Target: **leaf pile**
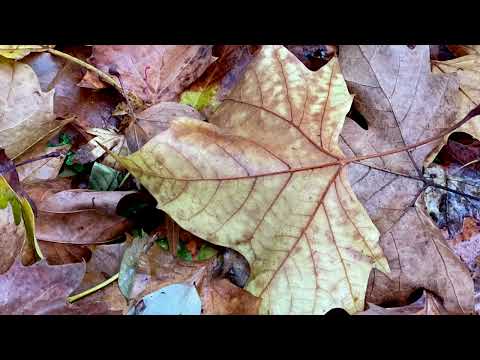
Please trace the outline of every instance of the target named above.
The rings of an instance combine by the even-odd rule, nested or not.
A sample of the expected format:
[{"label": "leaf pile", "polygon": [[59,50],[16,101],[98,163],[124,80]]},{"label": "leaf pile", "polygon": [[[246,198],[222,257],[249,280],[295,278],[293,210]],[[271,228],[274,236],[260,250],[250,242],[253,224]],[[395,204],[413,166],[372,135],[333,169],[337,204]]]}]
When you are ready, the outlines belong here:
[{"label": "leaf pile", "polygon": [[476,228],[479,219],[480,89],[478,46],[460,45],[436,46],[234,45],[106,45],[86,46],[6,45],[0,46],[0,249],[0,314],[324,314],[335,307],[360,315],[432,315],[473,313],[480,294],[477,262],[480,257]]}]

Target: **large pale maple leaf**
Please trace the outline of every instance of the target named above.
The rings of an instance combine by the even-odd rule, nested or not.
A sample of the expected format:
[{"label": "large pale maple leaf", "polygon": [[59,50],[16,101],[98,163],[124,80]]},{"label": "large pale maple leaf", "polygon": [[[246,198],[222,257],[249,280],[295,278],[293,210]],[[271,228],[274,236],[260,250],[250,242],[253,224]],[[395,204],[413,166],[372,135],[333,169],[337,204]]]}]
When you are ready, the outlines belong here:
[{"label": "large pale maple leaf", "polygon": [[352,100],[335,58],[317,72],[311,72],[292,54],[282,46],[265,46],[248,67],[240,82],[210,120],[211,124],[187,118],[175,118],[168,130],[156,136],[139,151],[121,161],[157,199],[159,208],[165,211],[183,228],[213,243],[236,249],[246,257],[251,267],[251,277],[246,287],[251,293],[262,298],[260,312],[274,314],[322,314],[333,308],[341,307],[352,313],[363,310],[367,280],[372,267],[388,272],[388,265],[378,244],[378,232],[348,184],[344,157],[336,142]]}]

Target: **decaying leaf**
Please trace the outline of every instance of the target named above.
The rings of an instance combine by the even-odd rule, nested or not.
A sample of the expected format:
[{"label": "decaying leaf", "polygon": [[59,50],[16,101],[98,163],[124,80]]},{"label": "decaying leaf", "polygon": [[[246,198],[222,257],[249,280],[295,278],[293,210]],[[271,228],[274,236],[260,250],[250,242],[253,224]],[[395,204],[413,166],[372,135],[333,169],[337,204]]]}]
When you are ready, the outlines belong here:
[{"label": "decaying leaf", "polygon": [[81,305],[70,304],[66,301],[68,296],[79,285],[85,272],[85,264],[80,263],[54,266],[49,265],[43,260],[27,267],[23,266],[17,259],[7,273],[0,275],[0,314],[19,315],[96,314],[108,314],[109,310],[105,303],[88,301]]},{"label": "decaying leaf", "polygon": [[358,313],[358,315],[448,315],[448,313],[444,307],[439,299],[433,294],[427,291],[424,291],[422,297],[415,302],[411,304],[405,306],[393,308],[385,308],[369,303],[368,306],[369,306],[368,310]]},{"label": "decaying leaf", "polygon": [[0,45],[0,56],[2,56],[10,59],[19,60],[23,58],[32,52],[42,52],[47,50],[55,46],[51,45]]},{"label": "decaying leaf", "polygon": [[55,120],[55,116],[53,112],[53,103],[54,91],[42,92],[38,79],[31,67],[25,64],[0,59],[0,147],[4,148],[7,155],[12,159],[16,158],[38,141],[58,126],[60,122]]},{"label": "decaying leaf", "polygon": [[104,243],[124,233],[131,225],[127,220],[115,214],[116,205],[121,198],[132,192],[99,192],[84,190],[67,190],[54,193],[48,189],[48,184],[26,186],[26,190],[37,205],[38,215],[36,222],[36,234],[38,239],[46,241],[73,244],[91,244]]},{"label": "decaying leaf", "polygon": [[[433,164],[425,170],[425,175],[431,178],[433,182],[458,192],[454,193],[438,188],[431,187],[426,189],[424,195],[426,205],[429,214],[439,228],[447,230],[450,239],[454,239],[462,229],[463,221],[465,217],[472,217],[480,220],[480,182],[477,173],[467,170],[454,172],[460,168],[454,167],[447,169],[437,164]],[[459,193],[469,195],[475,198],[459,195]]]},{"label": "decaying leaf", "polygon": [[108,74],[113,69],[121,75],[121,81],[127,93],[131,92],[148,104],[155,104],[162,101],[172,101],[190,84],[199,77],[212,61],[211,46],[203,45],[97,45],[93,47],[90,62]]},{"label": "decaying leaf", "polygon": [[388,265],[378,244],[378,232],[348,184],[345,167],[340,162],[344,157],[336,142],[352,100],[335,58],[317,72],[311,72],[291,53],[279,46],[265,46],[250,64],[240,82],[210,120],[211,124],[188,118],[175,119],[166,131],[158,135],[137,152],[120,161],[157,199],[159,208],[168,213],[181,227],[210,242],[237,250],[250,262],[252,276],[246,288],[254,295],[262,298],[261,313],[280,314],[322,314],[335,307],[341,307],[352,313],[363,310],[367,280],[372,267],[388,272]]},{"label": "decaying leaf", "polygon": [[[403,306],[414,289],[423,288],[441,297],[448,311],[454,313],[471,312],[473,304],[473,285],[468,271],[459,259],[447,246],[440,231],[426,213],[422,192],[424,182],[394,174],[402,173],[412,177],[421,177],[424,159],[442,139],[438,139],[414,150],[373,158],[363,163],[368,166],[353,164],[348,175],[354,190],[381,234],[381,244],[392,270],[391,274],[386,275],[376,270],[372,273],[367,294],[367,301],[377,304],[391,303]],[[368,131],[364,130],[352,121],[347,121],[342,133],[344,151],[354,156],[379,153],[415,143],[435,136],[446,130],[455,123],[457,86],[454,78],[446,75],[432,75],[429,66],[429,46],[417,46],[412,49],[406,46],[340,46],[340,63],[350,90],[355,95],[354,106],[368,120]]]}]

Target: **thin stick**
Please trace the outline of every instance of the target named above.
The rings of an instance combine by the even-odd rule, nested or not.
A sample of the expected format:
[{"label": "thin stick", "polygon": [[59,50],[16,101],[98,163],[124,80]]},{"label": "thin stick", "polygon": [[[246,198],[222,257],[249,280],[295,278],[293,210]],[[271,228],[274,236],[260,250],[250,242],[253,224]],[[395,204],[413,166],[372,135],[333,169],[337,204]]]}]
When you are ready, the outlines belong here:
[{"label": "thin stick", "polygon": [[51,153],[37,157],[26,160],[15,165],[15,167],[19,167],[27,164],[33,162],[38,161],[49,158],[59,157],[63,155],[61,152],[56,151]]},{"label": "thin stick", "polygon": [[103,288],[105,287],[119,278],[119,273],[117,273],[111,277],[103,282],[81,293],[71,296],[67,298],[68,302],[72,303]]}]

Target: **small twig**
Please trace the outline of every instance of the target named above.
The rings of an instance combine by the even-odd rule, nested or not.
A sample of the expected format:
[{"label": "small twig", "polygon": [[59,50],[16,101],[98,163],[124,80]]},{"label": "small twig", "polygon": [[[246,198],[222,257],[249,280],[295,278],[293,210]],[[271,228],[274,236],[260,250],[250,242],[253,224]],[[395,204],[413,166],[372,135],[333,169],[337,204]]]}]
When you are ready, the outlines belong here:
[{"label": "small twig", "polygon": [[67,298],[68,302],[72,303],[79,300],[84,297],[93,293],[105,287],[119,278],[119,273],[117,273],[111,277],[103,282],[81,293],[71,296]]},{"label": "small twig", "polygon": [[16,166],[14,167],[19,167],[33,162],[38,161],[49,158],[60,157],[63,155],[61,152],[56,151],[51,153],[34,158],[29,159],[24,161],[14,165]]},{"label": "small twig", "polygon": [[473,200],[480,201],[480,197],[477,197],[473,195],[467,194],[451,188],[442,185],[436,184],[433,180],[423,177],[419,177],[397,172],[382,168],[371,165],[364,164],[360,162],[353,162],[356,164],[371,168],[379,171],[391,174],[398,176],[407,178],[421,182],[423,182],[425,187],[423,188],[432,187],[437,188],[460,195]]}]

